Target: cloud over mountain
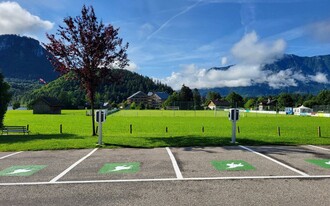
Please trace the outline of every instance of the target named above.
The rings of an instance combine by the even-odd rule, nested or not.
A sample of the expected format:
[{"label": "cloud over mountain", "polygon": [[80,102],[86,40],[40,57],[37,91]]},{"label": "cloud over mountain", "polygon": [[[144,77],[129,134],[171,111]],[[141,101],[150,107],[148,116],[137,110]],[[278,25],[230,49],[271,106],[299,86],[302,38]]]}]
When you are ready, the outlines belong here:
[{"label": "cloud over mountain", "polygon": [[[183,83],[184,84],[192,88],[213,88],[236,87],[247,87],[259,84],[265,84],[274,89],[279,89],[287,87],[297,87],[299,82],[306,83],[315,82],[313,83],[329,84],[329,80],[327,74],[327,70],[325,69],[313,72],[309,70],[307,74],[304,68],[298,68],[302,65],[294,64],[295,60],[289,55],[285,56],[284,54],[286,46],[286,42],[284,40],[280,39],[270,42],[271,41],[261,41],[258,37],[255,31],[245,34],[240,41],[232,46],[230,59],[234,59],[238,62],[234,65],[225,67],[208,69],[204,68],[200,68],[194,64],[187,65],[183,65],[179,72],[173,72],[170,77],[161,80],[175,89],[180,89]],[[282,62],[275,64],[282,59],[286,58],[288,65]],[[223,57],[221,63],[227,62],[227,57]]]},{"label": "cloud over mountain", "polygon": [[[176,89],[180,88],[183,83],[189,86],[199,88],[228,87],[249,86],[256,82],[259,83],[267,81],[265,77],[266,72],[262,70],[262,65],[272,62],[281,57],[284,53],[286,45],[284,40],[280,39],[273,42],[268,42],[260,41],[256,33],[254,31],[243,36],[243,38],[232,47],[231,52],[232,58],[237,60],[239,62],[225,70],[210,70],[203,68],[197,68],[196,65],[185,65],[180,72],[173,72],[171,76],[162,80],[164,82]],[[227,58],[223,56],[222,60]]]},{"label": "cloud over mountain", "polygon": [[21,7],[18,3],[12,2],[6,1],[8,2],[0,2],[0,34],[15,34],[30,35],[35,35],[39,32],[44,32],[44,31],[52,29],[54,25],[52,22],[44,20],[37,16],[33,15],[29,12]]}]

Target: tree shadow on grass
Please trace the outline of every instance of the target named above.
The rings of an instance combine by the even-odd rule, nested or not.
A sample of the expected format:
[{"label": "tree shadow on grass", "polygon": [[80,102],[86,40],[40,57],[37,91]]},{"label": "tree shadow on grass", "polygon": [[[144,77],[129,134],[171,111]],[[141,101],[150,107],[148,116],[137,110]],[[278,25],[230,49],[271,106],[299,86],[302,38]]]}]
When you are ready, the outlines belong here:
[{"label": "tree shadow on grass", "polygon": [[65,134],[36,134],[30,135],[32,134],[26,135],[10,135],[12,134],[6,135],[0,135],[0,144],[13,143],[23,142],[27,142],[35,140],[40,140],[65,139],[84,139],[83,137],[73,134],[69,134],[63,133]]}]

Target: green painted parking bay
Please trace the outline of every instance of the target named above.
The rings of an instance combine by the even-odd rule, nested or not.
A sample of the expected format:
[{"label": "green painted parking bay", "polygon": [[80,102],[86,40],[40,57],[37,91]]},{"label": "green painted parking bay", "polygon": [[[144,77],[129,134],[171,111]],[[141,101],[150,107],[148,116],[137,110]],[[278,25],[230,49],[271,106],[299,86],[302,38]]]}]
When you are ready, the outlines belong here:
[{"label": "green painted parking bay", "polygon": [[[296,176],[296,173],[276,163],[265,158],[243,149],[238,146],[227,146],[225,147],[197,147],[175,148],[171,148],[174,155],[177,160],[179,167],[184,178],[209,177],[229,177],[252,176]],[[230,167],[234,167],[237,169],[221,169],[223,164],[226,166]],[[245,166],[249,165],[249,167]]]},{"label": "green painted parking bay", "polygon": [[13,166],[5,169],[1,171],[0,172],[0,176],[30,176],[39,171],[40,170],[41,170],[48,166],[46,165],[23,165],[19,166]]},{"label": "green painted parking bay", "polygon": [[242,171],[251,170],[255,170],[255,167],[254,167],[248,163],[242,160],[223,160],[221,161],[211,161],[211,163],[214,167],[216,170],[223,171]]},{"label": "green painted parking bay", "polygon": [[330,169],[330,159],[307,159],[306,161],[318,166],[324,168]]},{"label": "green painted parking bay", "polygon": [[[254,147],[249,147],[259,152],[266,155],[278,160],[299,170],[309,175],[329,175],[330,170],[326,166],[325,162],[329,162],[326,160],[330,160],[330,151],[320,149],[310,146],[256,146]],[[323,162],[323,167],[319,165]],[[317,162],[321,159],[321,163]],[[311,161],[305,161],[309,159]]]},{"label": "green painted parking bay", "polygon": [[99,149],[78,165],[72,169],[69,173],[62,177],[59,181],[101,180],[110,180],[133,179],[148,179],[171,178],[177,178],[171,161],[165,148],[142,149],[122,148],[120,149]]},{"label": "green painted parking bay", "polygon": [[139,172],[140,168],[140,163],[138,162],[123,162],[121,163],[108,163],[104,164],[104,166],[99,170],[99,174],[107,174],[124,173],[135,173]]},{"label": "green painted parking bay", "polygon": [[91,151],[91,149],[84,149],[82,150],[72,150],[50,151],[25,151],[15,155],[5,158],[0,161],[0,182],[3,183],[35,182],[48,182],[65,170],[73,164]]}]

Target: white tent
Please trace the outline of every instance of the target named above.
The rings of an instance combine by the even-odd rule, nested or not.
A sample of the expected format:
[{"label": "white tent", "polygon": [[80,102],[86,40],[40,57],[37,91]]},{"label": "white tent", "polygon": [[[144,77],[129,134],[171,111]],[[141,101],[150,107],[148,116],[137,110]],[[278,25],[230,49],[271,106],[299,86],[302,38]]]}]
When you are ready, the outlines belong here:
[{"label": "white tent", "polygon": [[302,114],[311,113],[314,111],[310,108],[306,107],[302,105],[303,106],[301,106],[297,108],[292,109],[294,110],[294,114],[298,114],[296,115]]}]

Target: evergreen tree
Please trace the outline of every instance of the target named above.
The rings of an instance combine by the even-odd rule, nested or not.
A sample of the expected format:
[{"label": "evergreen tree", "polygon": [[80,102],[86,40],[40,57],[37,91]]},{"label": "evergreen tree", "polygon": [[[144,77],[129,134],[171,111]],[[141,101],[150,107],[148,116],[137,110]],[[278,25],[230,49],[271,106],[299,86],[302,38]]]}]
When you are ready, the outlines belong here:
[{"label": "evergreen tree", "polygon": [[193,93],[191,89],[183,84],[183,85],[180,91],[179,96],[179,100],[184,102],[193,101]]},{"label": "evergreen tree", "polygon": [[3,122],[4,116],[7,110],[8,104],[11,99],[11,94],[10,96],[9,90],[10,86],[5,82],[4,81],[2,74],[0,72],[0,129],[3,125]]}]

